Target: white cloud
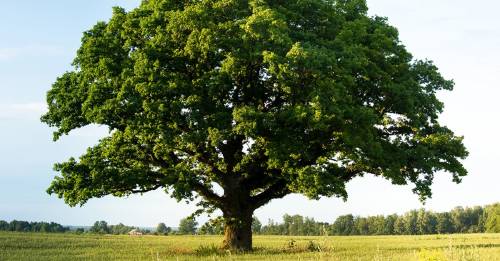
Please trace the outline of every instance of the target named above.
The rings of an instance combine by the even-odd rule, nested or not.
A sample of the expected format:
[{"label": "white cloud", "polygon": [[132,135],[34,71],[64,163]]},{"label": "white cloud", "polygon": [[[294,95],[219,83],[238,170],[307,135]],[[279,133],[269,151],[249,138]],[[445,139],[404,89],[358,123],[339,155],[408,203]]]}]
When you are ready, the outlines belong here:
[{"label": "white cloud", "polygon": [[47,45],[25,45],[27,46],[9,47],[0,48],[0,62],[5,61],[9,61],[20,58],[24,57],[57,56],[63,55],[66,51],[62,47]]},{"label": "white cloud", "polygon": [[0,104],[0,119],[17,119],[36,118],[40,117],[43,113],[47,111],[47,105],[42,102],[33,102],[31,103],[24,103]]}]

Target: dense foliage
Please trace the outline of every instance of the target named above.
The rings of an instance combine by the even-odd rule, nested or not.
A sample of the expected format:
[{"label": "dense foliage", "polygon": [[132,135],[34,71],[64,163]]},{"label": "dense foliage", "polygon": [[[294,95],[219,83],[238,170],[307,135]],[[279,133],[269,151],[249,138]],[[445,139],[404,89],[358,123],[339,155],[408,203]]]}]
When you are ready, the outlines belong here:
[{"label": "dense foliage", "polygon": [[[252,217],[254,210],[274,199],[293,193],[300,193],[314,199],[324,196],[347,197],[345,183],[358,176],[369,174],[383,177],[399,185],[411,183],[422,200],[431,196],[430,186],[437,171],[448,171],[457,183],[467,173],[459,160],[468,156],[461,139],[437,121],[444,105],[436,98],[436,91],[453,89],[453,82],[443,78],[431,61],[415,60],[399,40],[397,31],[385,18],[368,16],[365,0],[212,0],[190,1],[168,0],[143,0],[139,7],[129,12],[116,7],[109,22],[100,22],[84,34],[74,62],[75,69],[58,78],[47,95],[48,111],[41,120],[55,128],[54,140],[75,129],[92,124],[106,125],[111,133],[78,159],[72,158],[54,167],[61,175],[55,178],[47,192],[60,196],[71,206],[86,203],[89,199],[109,195],[120,196],[151,191],[161,188],[179,200],[200,197],[202,207],[209,210],[220,209],[224,214],[227,247],[250,250]],[[220,194],[214,187],[223,188]]]},{"label": "dense foliage", "polygon": [[69,227],[65,227],[57,223],[51,222],[31,222],[14,220],[10,222],[10,223],[6,221],[0,220],[0,231],[5,231],[28,232],[32,232],[55,233],[63,233],[69,231]]}]

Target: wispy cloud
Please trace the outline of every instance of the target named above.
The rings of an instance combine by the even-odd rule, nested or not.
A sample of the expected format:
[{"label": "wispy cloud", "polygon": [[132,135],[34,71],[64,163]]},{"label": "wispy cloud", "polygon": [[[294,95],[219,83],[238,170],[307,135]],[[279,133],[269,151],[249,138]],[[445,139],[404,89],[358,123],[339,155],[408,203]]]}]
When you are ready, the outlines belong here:
[{"label": "wispy cloud", "polygon": [[36,118],[40,117],[43,113],[47,111],[47,105],[42,102],[34,102],[32,103],[24,103],[0,104],[0,119],[25,119]]},{"label": "wispy cloud", "polygon": [[25,45],[27,46],[9,47],[0,47],[0,61],[9,61],[20,58],[25,57],[37,57],[58,56],[63,55],[68,52],[63,48],[58,46],[46,45]]}]

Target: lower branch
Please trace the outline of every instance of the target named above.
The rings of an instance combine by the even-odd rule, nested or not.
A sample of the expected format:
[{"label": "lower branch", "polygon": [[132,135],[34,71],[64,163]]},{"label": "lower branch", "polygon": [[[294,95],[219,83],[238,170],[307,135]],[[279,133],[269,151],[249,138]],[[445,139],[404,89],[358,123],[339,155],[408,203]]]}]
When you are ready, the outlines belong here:
[{"label": "lower branch", "polygon": [[287,187],[287,183],[285,180],[281,179],[272,185],[264,191],[263,192],[252,197],[251,197],[250,201],[252,206],[256,209],[264,205],[273,199],[276,199],[281,198],[291,193],[290,189]]},{"label": "lower branch", "polygon": [[222,201],[222,198],[209,188],[202,184],[197,182],[196,182],[192,184],[194,191],[196,192],[206,200],[211,203],[217,206],[220,206]]}]

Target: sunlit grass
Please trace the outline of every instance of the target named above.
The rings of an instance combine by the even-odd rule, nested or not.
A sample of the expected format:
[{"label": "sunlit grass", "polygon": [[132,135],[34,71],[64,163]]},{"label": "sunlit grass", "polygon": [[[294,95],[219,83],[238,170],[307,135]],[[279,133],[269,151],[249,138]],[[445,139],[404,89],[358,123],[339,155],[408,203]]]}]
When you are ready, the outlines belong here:
[{"label": "sunlit grass", "polygon": [[274,260],[430,260],[480,260],[491,261],[500,260],[500,234],[439,235],[419,236],[387,236],[319,237],[255,236],[254,241],[255,252],[239,254],[221,250],[218,247],[222,240],[220,236],[128,236],[18,233],[0,232],[0,260]]}]

